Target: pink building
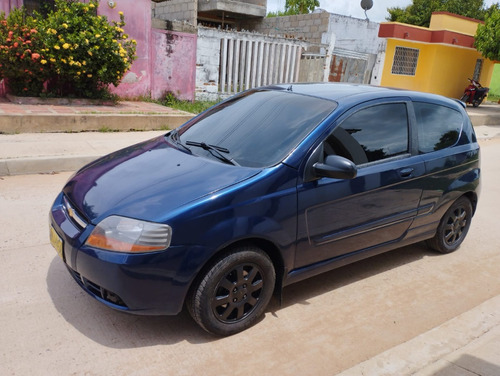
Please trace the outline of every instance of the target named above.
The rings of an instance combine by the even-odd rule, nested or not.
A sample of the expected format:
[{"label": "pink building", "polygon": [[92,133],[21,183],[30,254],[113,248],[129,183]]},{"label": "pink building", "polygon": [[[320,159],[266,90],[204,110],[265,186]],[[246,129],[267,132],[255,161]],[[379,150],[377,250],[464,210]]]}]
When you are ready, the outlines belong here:
[{"label": "pink building", "polygon": [[[150,96],[154,98],[160,98],[167,92],[171,92],[181,99],[194,101],[196,65],[196,34],[169,31],[152,27],[151,12],[151,0],[101,0],[97,13],[107,16],[109,20],[118,20],[120,11],[124,12],[126,25],[124,29],[129,36],[137,41],[137,58],[130,70],[124,77],[121,84],[111,90],[122,97]],[[53,3],[53,0],[0,0],[0,11],[8,12],[15,7],[26,6],[29,10],[39,8],[42,3]],[[0,95],[4,94],[0,87]]]}]

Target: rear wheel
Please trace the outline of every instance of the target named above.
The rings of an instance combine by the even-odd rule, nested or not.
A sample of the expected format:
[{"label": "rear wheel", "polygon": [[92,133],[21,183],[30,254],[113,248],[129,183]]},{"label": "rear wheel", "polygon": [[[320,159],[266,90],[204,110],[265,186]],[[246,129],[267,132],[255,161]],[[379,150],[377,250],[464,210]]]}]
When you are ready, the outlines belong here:
[{"label": "rear wheel", "polygon": [[473,107],[477,107],[482,103],[483,99],[484,98],[481,98],[477,100],[474,100],[472,104],[473,104]]},{"label": "rear wheel", "polygon": [[472,213],[472,205],[470,200],[465,197],[461,197],[451,206],[442,218],[438,227],[436,235],[431,239],[427,241],[429,247],[441,253],[450,253],[458,249],[467,234],[471,223]]},{"label": "rear wheel", "polygon": [[187,301],[187,307],[192,317],[202,328],[211,333],[223,336],[231,335],[244,330],[253,325],[264,312],[273,294],[275,282],[275,271],[272,263],[268,256],[261,249],[254,247],[241,247],[227,254],[212,264],[194,287]]}]

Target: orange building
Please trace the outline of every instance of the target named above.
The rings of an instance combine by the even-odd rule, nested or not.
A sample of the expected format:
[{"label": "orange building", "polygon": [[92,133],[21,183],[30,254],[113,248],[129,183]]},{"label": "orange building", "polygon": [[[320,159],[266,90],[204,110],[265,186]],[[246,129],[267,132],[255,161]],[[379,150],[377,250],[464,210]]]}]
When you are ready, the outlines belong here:
[{"label": "orange building", "polygon": [[485,58],[474,47],[474,36],[480,21],[446,12],[436,12],[432,14],[429,28],[421,27],[394,22],[382,23],[379,30],[379,37],[387,39],[386,55],[380,85],[440,94],[449,97],[460,98],[465,88],[469,83],[467,78],[475,79],[485,86],[489,86],[493,72],[495,62]]}]

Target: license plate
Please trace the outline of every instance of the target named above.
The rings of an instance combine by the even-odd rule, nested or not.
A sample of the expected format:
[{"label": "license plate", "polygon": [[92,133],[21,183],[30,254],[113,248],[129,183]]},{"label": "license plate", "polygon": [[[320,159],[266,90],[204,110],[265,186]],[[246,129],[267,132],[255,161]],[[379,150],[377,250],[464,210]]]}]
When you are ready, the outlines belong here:
[{"label": "license plate", "polygon": [[63,241],[60,237],[56,232],[52,226],[50,228],[50,241],[52,245],[55,249],[59,256],[64,260],[63,251]]}]

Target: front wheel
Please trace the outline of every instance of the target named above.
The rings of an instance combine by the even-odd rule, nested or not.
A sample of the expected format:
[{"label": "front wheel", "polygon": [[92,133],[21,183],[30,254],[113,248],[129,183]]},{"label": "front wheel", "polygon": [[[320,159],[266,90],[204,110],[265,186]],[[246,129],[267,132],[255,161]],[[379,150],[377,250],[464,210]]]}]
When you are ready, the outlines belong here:
[{"label": "front wheel", "polygon": [[204,329],[213,334],[224,336],[232,335],[246,329],[254,324],[264,312],[273,294],[275,283],[275,272],[272,262],[267,255],[259,248],[248,246],[236,249],[212,263],[194,286],[187,301],[187,307],[194,320]]},{"label": "front wheel", "polygon": [[465,94],[460,98],[460,102],[461,101],[465,103],[467,103],[467,102],[469,99],[469,95]]},{"label": "front wheel", "polygon": [[472,205],[470,200],[465,197],[461,197],[451,206],[442,218],[439,225],[435,237],[427,241],[429,247],[441,253],[450,253],[456,250],[460,246],[468,232],[471,223],[472,213]]},{"label": "front wheel", "polygon": [[473,107],[477,107],[482,103],[483,99],[483,97],[479,98],[481,99],[475,100],[474,100],[472,104],[473,104]]}]

